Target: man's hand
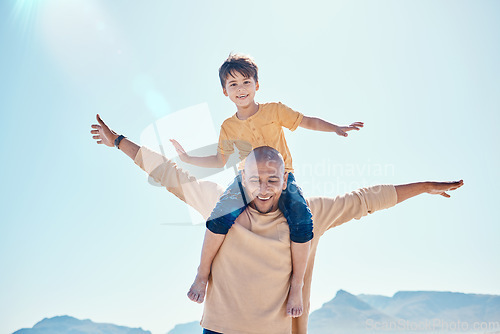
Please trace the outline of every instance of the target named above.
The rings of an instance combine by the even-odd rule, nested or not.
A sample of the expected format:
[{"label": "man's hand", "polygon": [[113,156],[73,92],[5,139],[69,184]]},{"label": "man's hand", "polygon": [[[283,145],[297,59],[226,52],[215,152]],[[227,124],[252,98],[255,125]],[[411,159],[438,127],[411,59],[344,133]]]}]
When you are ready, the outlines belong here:
[{"label": "man's hand", "polygon": [[347,126],[337,126],[337,128],[335,132],[340,136],[342,136],[347,137],[348,135],[346,132],[350,131],[355,130],[359,131],[364,125],[364,123],[362,122],[355,122]]},{"label": "man's hand", "polygon": [[188,161],[190,156],[186,153],[182,146],[175,140],[174,139],[170,139],[170,140],[174,147],[182,162],[189,163],[189,161]]},{"label": "man's hand", "polygon": [[451,196],[445,192],[455,190],[463,186],[463,180],[459,180],[461,181],[445,182],[428,182],[427,188],[428,186],[428,188],[426,192],[430,194],[438,194],[443,196],[449,199]]},{"label": "man's hand", "polygon": [[106,146],[113,147],[114,145],[114,141],[119,135],[108,127],[102,120],[99,115],[97,113],[96,118],[99,124],[92,124],[91,127],[96,130],[91,130],[92,135],[93,134],[97,134],[92,137],[92,138],[97,140],[97,144],[105,144]]},{"label": "man's hand", "polygon": [[451,196],[445,192],[450,191],[460,188],[464,184],[462,179],[461,181],[443,182],[420,182],[401,185],[394,186],[396,190],[397,196],[397,204],[409,198],[425,193],[434,194],[438,194],[448,198]]}]

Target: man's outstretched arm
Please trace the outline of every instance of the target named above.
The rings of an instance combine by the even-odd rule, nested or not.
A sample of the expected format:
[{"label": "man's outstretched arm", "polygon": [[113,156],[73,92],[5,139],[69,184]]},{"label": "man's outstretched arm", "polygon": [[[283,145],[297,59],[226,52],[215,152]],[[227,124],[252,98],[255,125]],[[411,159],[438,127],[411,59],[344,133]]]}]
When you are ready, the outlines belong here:
[{"label": "man's outstretched arm", "polygon": [[330,228],[340,225],[353,219],[357,219],[380,210],[389,208],[409,198],[425,193],[441,195],[445,197],[450,197],[447,192],[457,189],[463,185],[463,180],[452,182],[422,182],[399,185],[382,185],[362,188],[334,198],[322,197],[310,198],[309,204],[315,218],[315,222],[314,233],[320,235]]},{"label": "man's outstretched arm", "polygon": [[[100,117],[97,113],[96,118],[99,124],[94,124],[90,127],[92,127],[91,133],[94,134],[93,139],[96,139],[98,144],[103,144],[113,148],[115,139],[119,136],[117,133],[109,128]],[[141,147],[124,137],[119,144],[119,149],[127,155],[133,160],[134,160],[140,148]]]},{"label": "man's outstretched arm", "polygon": [[[218,184],[209,181],[199,180],[189,174],[188,172],[177,167],[175,163],[164,156],[145,147],[141,147],[130,140],[123,138],[119,144],[119,149],[132,159],[136,164],[170,192],[199,212],[206,219],[209,215],[223,190]],[[99,124],[92,124],[92,128],[91,133],[98,144],[103,144],[110,147],[114,147],[114,141],[119,135],[108,127],[98,114],[96,117]]]},{"label": "man's outstretched arm", "polygon": [[458,189],[463,185],[463,180],[458,181],[446,182],[421,182],[395,186],[396,191],[397,195],[397,203],[401,202],[412,197],[425,193],[434,194],[438,194],[448,198],[451,196],[446,192]]}]

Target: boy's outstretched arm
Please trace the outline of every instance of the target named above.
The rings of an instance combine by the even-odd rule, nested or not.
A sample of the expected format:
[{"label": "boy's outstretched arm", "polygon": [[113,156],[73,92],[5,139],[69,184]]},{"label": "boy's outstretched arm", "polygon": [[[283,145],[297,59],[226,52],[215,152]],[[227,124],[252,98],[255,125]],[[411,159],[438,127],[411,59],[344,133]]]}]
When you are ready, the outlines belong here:
[{"label": "boy's outstretched arm", "polygon": [[364,122],[355,122],[347,126],[339,126],[319,118],[313,117],[304,116],[299,126],[307,129],[319,131],[330,132],[334,132],[339,135],[346,137],[348,136],[347,131],[355,130],[359,130],[364,126]]},{"label": "boy's outstretched arm", "polygon": [[201,167],[210,168],[221,168],[225,166],[229,157],[230,156],[224,155],[219,152],[215,155],[203,157],[196,157],[188,155],[180,144],[174,139],[170,139],[170,140],[178,154],[180,159],[184,162],[190,164]]}]

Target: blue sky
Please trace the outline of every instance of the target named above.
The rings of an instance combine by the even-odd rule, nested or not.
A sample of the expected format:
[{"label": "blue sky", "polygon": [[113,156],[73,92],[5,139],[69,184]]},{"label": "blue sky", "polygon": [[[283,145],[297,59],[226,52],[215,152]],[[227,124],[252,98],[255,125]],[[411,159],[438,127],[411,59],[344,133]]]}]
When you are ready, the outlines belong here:
[{"label": "blue sky", "polygon": [[115,130],[139,143],[151,124],[181,114],[175,112],[200,104],[213,123],[187,119],[159,128],[162,138],[170,138],[172,128],[180,141],[198,140],[200,147],[214,142],[213,137],[223,120],[235,112],[234,105],[222,94],[216,70],[231,51],[250,53],[259,65],[260,88],[257,102],[280,101],[309,116],[317,116],[341,125],[363,120],[365,129],[346,138],[301,129],[286,134],[293,158],[297,179],[307,196],[333,196],[366,185],[433,180],[465,180],[465,186],[447,198],[424,195],[387,210],[336,228],[325,235],[320,243],[314,272],[312,306],[316,310],[341,288],[353,293],[392,294],[399,290],[440,290],[473,293],[500,294],[499,246],[500,229],[494,208],[498,205],[497,182],[500,159],[498,154],[500,101],[500,4],[496,1],[266,1],[242,2],[220,1],[174,1],[12,0],[0,2],[0,102],[2,174],[0,238],[0,332],[12,332],[47,317],[63,314],[151,330],[154,334],[168,332],[175,324],[199,319],[203,308],[189,301],[185,295],[195,273],[205,228],[193,223],[186,207],[165,190],[148,184],[147,175],[119,150],[96,145],[89,134],[97,112]]}]

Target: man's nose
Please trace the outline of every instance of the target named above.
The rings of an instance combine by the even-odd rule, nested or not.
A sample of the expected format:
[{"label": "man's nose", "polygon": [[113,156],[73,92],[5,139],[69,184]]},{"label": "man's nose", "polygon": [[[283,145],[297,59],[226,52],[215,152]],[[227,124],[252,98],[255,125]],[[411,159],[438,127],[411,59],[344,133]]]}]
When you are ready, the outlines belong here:
[{"label": "man's nose", "polygon": [[260,186],[260,193],[263,194],[267,194],[267,191],[268,187],[267,183],[261,183]]}]

